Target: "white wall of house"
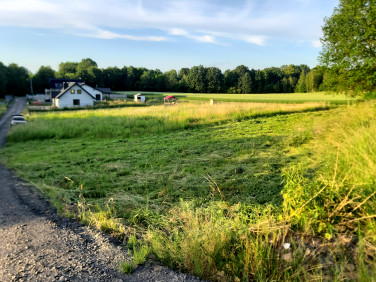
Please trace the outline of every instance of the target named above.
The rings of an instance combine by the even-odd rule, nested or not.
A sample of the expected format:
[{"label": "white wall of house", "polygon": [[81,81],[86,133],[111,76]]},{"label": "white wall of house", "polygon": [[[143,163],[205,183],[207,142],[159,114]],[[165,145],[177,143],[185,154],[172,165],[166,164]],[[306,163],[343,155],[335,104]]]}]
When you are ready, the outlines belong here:
[{"label": "white wall of house", "polygon": [[82,87],[95,98],[98,97],[95,95],[100,95],[100,100],[95,99],[98,101],[102,101],[103,97],[102,92],[96,89],[91,87],[88,85],[85,84],[80,87]]},{"label": "white wall of house", "polygon": [[[55,99],[55,106],[59,108],[69,107],[76,107],[93,106],[94,104],[94,99],[88,94],[84,91],[83,92],[82,88],[77,85],[74,85],[73,87],[68,90],[65,94],[59,97],[59,99]],[[74,100],[79,100],[79,105],[74,105]],[[81,90],[81,94],[77,94],[77,90]],[[71,90],[74,90],[74,94],[71,93]]]}]

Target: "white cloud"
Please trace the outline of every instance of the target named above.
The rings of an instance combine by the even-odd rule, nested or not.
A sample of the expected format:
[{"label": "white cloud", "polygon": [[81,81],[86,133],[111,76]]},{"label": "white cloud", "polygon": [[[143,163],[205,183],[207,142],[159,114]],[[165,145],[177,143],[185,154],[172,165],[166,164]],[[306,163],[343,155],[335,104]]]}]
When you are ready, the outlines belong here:
[{"label": "white cloud", "polygon": [[200,42],[211,43],[216,43],[216,41],[215,37],[214,37],[210,35],[204,35],[200,36],[193,36],[191,37]]},{"label": "white cloud", "polygon": [[264,46],[266,42],[266,40],[264,36],[245,36],[243,37],[246,42],[261,46]]},{"label": "white cloud", "polygon": [[183,29],[179,28],[174,28],[168,33],[171,35],[177,36],[181,36],[192,39],[199,42],[210,43],[218,44],[215,37],[211,35],[206,34],[202,35],[193,35],[191,34],[187,31]]},{"label": "white cloud", "polygon": [[96,29],[98,30],[93,30],[92,32],[82,33],[76,33],[75,35],[79,36],[95,38],[104,39],[123,39],[135,41],[152,41],[157,42],[166,41],[166,37],[152,36],[136,36],[124,34],[115,33],[113,32],[101,29]]},{"label": "white cloud", "polygon": [[314,40],[313,42],[312,40],[312,45],[316,48],[321,48],[322,46],[322,42],[321,44],[320,40]]},{"label": "white cloud", "polygon": [[[240,0],[236,1],[210,0],[95,0],[67,0],[63,1],[55,0],[0,0],[0,26],[13,26],[33,28],[47,28],[58,29],[73,35],[109,39],[119,38],[130,40],[163,41],[169,40],[163,35],[167,32],[171,36],[182,36],[200,42],[220,44],[221,39],[235,39],[262,46],[266,45],[266,38],[286,38],[294,40],[317,41],[321,34],[322,17],[331,15],[323,12],[324,8],[330,10],[337,0],[288,0],[284,1],[274,0]],[[318,1],[322,1],[322,8],[314,4]],[[126,31],[123,35],[119,30]],[[330,1],[330,5],[324,5]]]},{"label": "white cloud", "polygon": [[170,32],[171,35],[180,36],[187,36],[185,37],[189,36],[189,34],[186,30],[179,28],[173,28]]}]

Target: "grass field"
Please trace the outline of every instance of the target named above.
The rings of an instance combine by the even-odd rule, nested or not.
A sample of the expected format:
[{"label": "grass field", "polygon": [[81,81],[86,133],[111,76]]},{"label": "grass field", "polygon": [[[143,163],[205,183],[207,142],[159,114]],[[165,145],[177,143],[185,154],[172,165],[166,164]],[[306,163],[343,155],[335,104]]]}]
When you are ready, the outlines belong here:
[{"label": "grass field", "polygon": [[7,105],[5,104],[0,104],[0,117],[5,113],[7,109]]},{"label": "grass field", "polygon": [[125,91],[119,91],[115,94],[126,94],[129,96],[139,93],[143,93],[148,98],[161,98],[171,94],[182,100],[189,100],[208,101],[211,99],[224,102],[246,102],[269,103],[290,103],[321,102],[325,102],[333,104],[346,104],[355,100],[347,96],[324,92],[305,93],[271,94],[218,94],[196,93],[177,93],[155,92],[126,91]]},{"label": "grass field", "polygon": [[[127,240],[137,266],[149,255],[171,266],[207,279],[218,281],[344,279],[362,280],[376,275],[374,258],[376,254],[375,190],[376,152],[376,106],[371,102],[330,108],[324,103],[285,104],[221,103],[211,107],[206,103],[186,103],[175,106],[154,106],[131,108],[44,113],[32,113],[26,126],[13,128],[9,135],[6,147],[0,153],[1,160],[8,166],[16,169],[20,176],[44,191],[61,212],[80,219],[88,224],[113,233]],[[121,268],[129,272],[134,266],[124,264]],[[292,244],[287,250],[283,246],[285,242]]]},{"label": "grass field", "polygon": [[55,112],[39,113],[31,113],[28,126],[15,129],[9,137],[8,141],[16,140],[21,141],[49,139],[65,139],[78,137],[101,138],[126,138],[140,136],[150,135],[190,128],[204,125],[229,121],[237,121],[258,116],[264,116],[294,112],[328,108],[324,102],[317,103],[291,104],[245,103],[224,103],[213,106],[201,103],[186,103],[168,107],[162,105],[141,108],[137,107],[122,108],[99,110],[90,110]]}]

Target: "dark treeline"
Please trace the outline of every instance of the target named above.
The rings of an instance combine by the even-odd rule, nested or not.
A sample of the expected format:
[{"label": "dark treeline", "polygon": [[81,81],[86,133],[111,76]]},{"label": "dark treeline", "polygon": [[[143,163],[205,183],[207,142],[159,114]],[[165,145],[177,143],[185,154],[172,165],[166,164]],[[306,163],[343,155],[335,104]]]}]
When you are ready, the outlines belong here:
[{"label": "dark treeline", "polygon": [[27,94],[25,93],[30,93],[30,74],[28,70],[24,67],[20,67],[16,64],[10,64],[9,66],[5,66],[1,61],[0,63],[0,97],[4,97],[4,95],[10,94],[20,96]]},{"label": "dark treeline", "polygon": [[13,64],[6,66],[0,62],[0,95],[10,94],[17,95],[24,95],[31,92],[30,86],[32,81],[34,93],[44,93],[44,89],[49,88],[48,78],[82,78],[88,85],[110,88],[114,91],[151,91],[174,92],[219,93],[284,93],[335,90],[335,80],[331,79],[329,74],[324,67],[318,67],[311,69],[306,65],[286,65],[279,67],[271,67],[260,70],[250,69],[246,66],[241,65],[232,70],[227,70],[223,73],[219,68],[213,67],[195,66],[191,68],[183,68],[178,71],[172,70],[165,72],[143,68],[136,68],[132,66],[120,68],[116,67],[110,67],[103,69],[98,68],[97,63],[91,59],[87,58],[77,62],[61,62],[57,72],[47,66],[43,66],[33,75],[26,68]]}]

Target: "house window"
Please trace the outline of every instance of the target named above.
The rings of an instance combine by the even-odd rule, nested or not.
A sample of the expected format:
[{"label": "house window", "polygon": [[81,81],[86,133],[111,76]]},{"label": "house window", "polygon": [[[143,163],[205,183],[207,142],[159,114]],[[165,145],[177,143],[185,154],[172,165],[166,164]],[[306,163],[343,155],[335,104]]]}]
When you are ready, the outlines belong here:
[{"label": "house window", "polygon": [[70,92],[71,94],[75,94],[75,90],[73,89],[71,89]]},{"label": "house window", "polygon": [[79,88],[77,91],[77,94],[81,94],[81,90]]},{"label": "house window", "polygon": [[80,100],[78,99],[73,99],[73,105],[76,106],[80,106]]},{"label": "house window", "polygon": [[99,101],[101,100],[101,95],[100,94],[96,94],[96,100]]}]

